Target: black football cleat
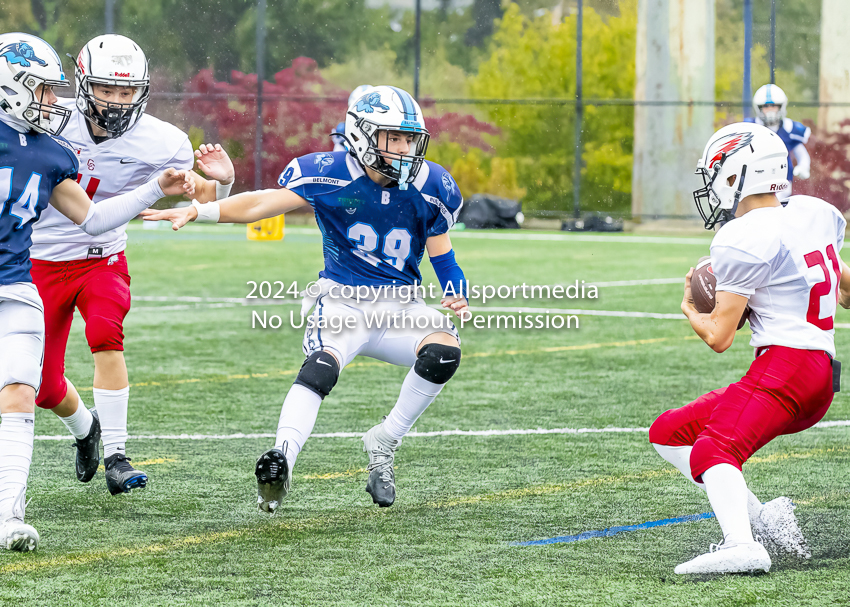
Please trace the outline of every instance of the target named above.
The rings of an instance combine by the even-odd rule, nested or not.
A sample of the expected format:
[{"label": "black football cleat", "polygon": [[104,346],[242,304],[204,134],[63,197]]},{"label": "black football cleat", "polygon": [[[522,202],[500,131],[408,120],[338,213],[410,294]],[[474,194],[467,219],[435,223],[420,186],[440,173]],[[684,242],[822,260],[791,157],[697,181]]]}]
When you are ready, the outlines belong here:
[{"label": "black football cleat", "polygon": [[144,472],[137,470],[130,464],[130,458],[128,458],[122,453],[117,453],[104,460],[106,475],[107,487],[111,495],[117,495],[121,493],[130,493],[132,489],[143,488],[146,486],[148,478]]},{"label": "black football cleat", "polygon": [[101,428],[97,414],[95,410],[91,410],[93,421],[88,435],[82,439],[76,439],[74,445],[77,451],[75,461],[76,477],[80,482],[87,483],[92,480],[96,473],[100,464],[99,449],[99,445],[101,437]]},{"label": "black football cleat", "polygon": [[264,452],[257,461],[255,469],[258,490],[257,505],[260,510],[273,514],[285,496],[290,492],[292,473],[285,455],[287,443],[283,443],[283,450],[275,447]]}]

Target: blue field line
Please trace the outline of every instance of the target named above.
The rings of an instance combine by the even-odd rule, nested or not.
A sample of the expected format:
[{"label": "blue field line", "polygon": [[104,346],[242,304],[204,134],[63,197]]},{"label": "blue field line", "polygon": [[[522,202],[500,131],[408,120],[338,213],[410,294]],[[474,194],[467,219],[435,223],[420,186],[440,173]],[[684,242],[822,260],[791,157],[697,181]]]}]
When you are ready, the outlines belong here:
[{"label": "blue field line", "polygon": [[702,520],[712,518],[716,515],[712,512],[695,514],[678,517],[646,522],[638,524],[625,526],[617,526],[599,530],[586,531],[576,535],[555,537],[546,539],[511,543],[512,546],[536,546],[583,541],[600,537],[608,537],[623,533],[636,531],[658,527]]}]

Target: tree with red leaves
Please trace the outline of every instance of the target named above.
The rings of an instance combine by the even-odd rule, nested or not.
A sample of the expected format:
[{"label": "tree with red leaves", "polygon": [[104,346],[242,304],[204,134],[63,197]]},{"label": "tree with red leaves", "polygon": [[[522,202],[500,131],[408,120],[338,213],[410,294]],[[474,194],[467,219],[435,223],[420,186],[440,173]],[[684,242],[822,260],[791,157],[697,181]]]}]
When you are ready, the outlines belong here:
[{"label": "tree with red leaves", "polygon": [[823,199],[837,207],[843,213],[850,210],[850,192],[847,187],[850,182],[850,128],[850,119],[843,122],[840,130],[826,134],[818,133],[811,124],[806,124],[814,129],[806,147],[811,156],[811,177],[806,180],[794,179],[793,184],[793,194],[811,195]]},{"label": "tree with red leaves", "polygon": [[[310,153],[333,149],[329,135],[336,125],[344,119],[348,92],[322,78],[315,60],[300,56],[287,68],[274,75],[274,82],[263,84],[262,120],[263,126],[263,155],[262,188],[276,187],[278,174],[292,159]],[[257,76],[234,71],[230,83],[216,81],[210,70],[203,70],[188,83],[186,91],[192,95],[182,103],[190,123],[203,128],[207,139],[223,142],[232,157],[237,175],[236,192],[253,189],[256,112]],[[467,114],[448,113],[426,117],[426,123],[435,142],[453,141],[466,150],[474,146],[487,151],[492,149],[483,136],[499,134],[498,129]],[[426,101],[423,106],[433,108],[434,104]]]}]

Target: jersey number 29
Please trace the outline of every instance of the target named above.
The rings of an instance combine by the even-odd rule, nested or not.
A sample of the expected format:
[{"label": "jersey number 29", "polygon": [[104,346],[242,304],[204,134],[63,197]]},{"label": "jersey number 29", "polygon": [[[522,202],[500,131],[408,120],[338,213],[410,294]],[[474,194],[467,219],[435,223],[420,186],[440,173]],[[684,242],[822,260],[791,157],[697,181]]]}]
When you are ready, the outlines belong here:
[{"label": "jersey number 29", "polygon": [[383,238],[383,244],[382,251],[387,259],[382,259],[373,254],[378,247],[379,237],[374,228],[368,224],[357,222],[350,227],[347,234],[348,238],[354,242],[357,248],[353,252],[357,256],[376,267],[383,261],[391,265],[398,271],[403,271],[406,259],[410,256],[412,237],[406,229],[398,228],[392,228]]}]

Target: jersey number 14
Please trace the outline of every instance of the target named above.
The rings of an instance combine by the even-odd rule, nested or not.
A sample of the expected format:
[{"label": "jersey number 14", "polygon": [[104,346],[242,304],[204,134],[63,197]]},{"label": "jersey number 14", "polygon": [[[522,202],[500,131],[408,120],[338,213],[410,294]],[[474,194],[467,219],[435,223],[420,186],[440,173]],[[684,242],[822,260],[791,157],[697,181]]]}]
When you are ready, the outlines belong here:
[{"label": "jersey number 14", "polygon": [[[11,206],[9,214],[19,220],[14,229],[20,229],[36,216],[39,197],[40,182],[42,175],[33,172],[30,177],[23,191],[15,202]],[[0,196],[3,200],[0,204],[0,217],[5,214],[7,202],[11,199],[13,167],[1,167],[0,172]]]}]

